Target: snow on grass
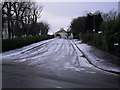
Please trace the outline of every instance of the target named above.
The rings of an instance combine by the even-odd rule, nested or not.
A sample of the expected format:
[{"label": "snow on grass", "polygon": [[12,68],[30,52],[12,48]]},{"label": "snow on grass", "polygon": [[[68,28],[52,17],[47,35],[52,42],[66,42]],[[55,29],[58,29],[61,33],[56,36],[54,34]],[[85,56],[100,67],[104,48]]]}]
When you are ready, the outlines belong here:
[{"label": "snow on grass", "polygon": [[27,51],[28,50],[38,46],[44,43],[48,42],[55,39],[48,39],[50,40],[46,40],[35,43],[30,45],[26,46],[23,47],[18,49],[12,50],[6,52],[0,53],[0,54],[2,57],[2,59],[3,61],[8,60],[9,61],[11,57],[16,57],[17,55]]},{"label": "snow on grass", "polygon": [[[71,69],[75,69],[73,70],[77,71],[86,70],[82,67],[92,67],[92,66],[87,60],[81,52],[76,46],[74,43],[75,41],[78,46],[79,44],[81,45],[80,48],[82,48],[82,49],[86,54],[87,52],[88,57],[90,57],[91,56],[92,58],[92,55],[88,55],[89,54],[91,53],[88,53],[90,46],[84,45],[85,44],[80,44],[82,42],[75,40],[60,39],[55,38],[53,39],[47,40],[36,43],[26,46],[25,47],[10,51],[2,53],[2,56],[3,62],[13,62],[17,63],[18,61],[18,63],[23,62],[23,63],[25,62],[29,65],[35,65],[39,64],[38,65],[42,63],[47,63],[47,65],[50,65],[51,63],[51,67],[53,65],[57,67],[57,66],[59,67],[60,66],[64,68]],[[62,65],[59,65],[60,64]]]},{"label": "snow on grass", "polygon": [[107,62],[104,62],[106,61],[101,58],[99,58],[92,53],[90,52],[92,48],[93,47],[86,44],[81,44],[76,42],[78,41],[74,41],[80,49],[81,51],[82,49],[82,51],[85,55],[90,61],[91,62],[96,66],[102,69],[108,70],[111,71],[120,72],[120,67],[117,66],[111,63]]}]

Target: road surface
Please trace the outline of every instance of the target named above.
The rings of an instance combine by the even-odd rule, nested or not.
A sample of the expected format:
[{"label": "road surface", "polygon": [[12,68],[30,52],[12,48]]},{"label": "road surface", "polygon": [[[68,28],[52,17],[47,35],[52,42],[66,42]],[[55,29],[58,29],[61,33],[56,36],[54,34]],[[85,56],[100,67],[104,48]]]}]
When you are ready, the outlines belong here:
[{"label": "road surface", "polygon": [[56,39],[52,39],[44,41],[28,46],[15,50],[13,50],[8,52],[2,53],[3,63],[3,67],[2,65],[3,71],[2,70],[3,75],[3,79],[2,84],[3,84],[3,88],[118,88],[119,84],[118,75],[116,74],[109,73],[96,68],[90,64],[84,56],[75,45],[73,41],[71,40],[64,39],[60,39],[54,38]]}]

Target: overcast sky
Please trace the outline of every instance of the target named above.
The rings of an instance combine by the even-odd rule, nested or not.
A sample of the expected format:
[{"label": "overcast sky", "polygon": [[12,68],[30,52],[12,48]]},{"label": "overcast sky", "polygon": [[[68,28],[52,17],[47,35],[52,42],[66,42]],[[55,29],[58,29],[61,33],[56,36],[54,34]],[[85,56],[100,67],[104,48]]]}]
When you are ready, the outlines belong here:
[{"label": "overcast sky", "polygon": [[39,4],[43,5],[43,10],[41,15],[42,15],[39,21],[44,21],[50,24],[51,29],[50,29],[49,33],[53,33],[57,31],[61,28],[64,28],[66,30],[70,24],[70,23],[73,18],[77,18],[76,17],[85,15],[86,11],[89,12],[94,12],[98,10],[104,12],[109,12],[111,10],[118,10],[118,3],[116,2],[46,2],[42,3],[40,2],[36,4],[40,5]]}]

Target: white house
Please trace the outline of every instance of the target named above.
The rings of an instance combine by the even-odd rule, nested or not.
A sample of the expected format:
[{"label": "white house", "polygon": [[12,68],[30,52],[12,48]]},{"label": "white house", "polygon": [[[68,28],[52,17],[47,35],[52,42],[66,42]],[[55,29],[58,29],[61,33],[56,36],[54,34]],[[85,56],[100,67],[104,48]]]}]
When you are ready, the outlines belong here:
[{"label": "white house", "polygon": [[62,28],[60,28],[60,30],[55,33],[54,36],[58,38],[62,38],[67,39],[67,38],[72,39],[73,38],[73,34],[71,33],[69,33]]},{"label": "white house", "polygon": [[63,28],[59,28],[61,29],[55,33],[54,36],[60,38],[67,38],[68,34],[67,35],[67,30],[66,32]]}]

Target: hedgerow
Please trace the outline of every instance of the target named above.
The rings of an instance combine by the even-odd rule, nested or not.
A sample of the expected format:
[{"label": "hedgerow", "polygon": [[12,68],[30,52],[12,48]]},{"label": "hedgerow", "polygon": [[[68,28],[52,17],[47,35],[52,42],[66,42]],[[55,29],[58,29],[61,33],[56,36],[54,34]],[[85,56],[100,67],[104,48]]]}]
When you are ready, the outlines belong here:
[{"label": "hedgerow", "polygon": [[8,51],[11,50],[25,46],[30,44],[35,43],[40,41],[50,39],[54,37],[51,35],[42,35],[40,36],[28,36],[19,38],[5,39],[2,40],[2,52]]}]

